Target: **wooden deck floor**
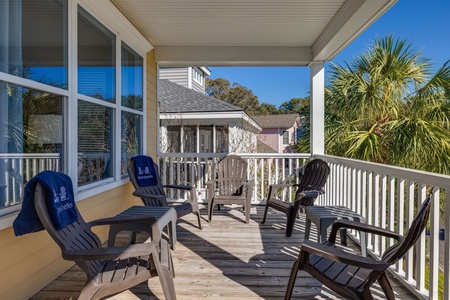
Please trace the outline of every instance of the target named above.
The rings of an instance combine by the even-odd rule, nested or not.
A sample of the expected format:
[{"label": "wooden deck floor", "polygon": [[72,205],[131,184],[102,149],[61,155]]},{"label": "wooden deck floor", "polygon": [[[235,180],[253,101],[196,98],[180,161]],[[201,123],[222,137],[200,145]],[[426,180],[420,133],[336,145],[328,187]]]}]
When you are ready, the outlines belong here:
[{"label": "wooden deck floor", "polygon": [[[206,209],[202,208],[203,231],[196,227],[196,218],[193,214],[183,217],[177,225],[178,246],[173,253],[176,277],[175,283],[178,300],[215,299],[237,300],[242,299],[283,299],[290,271],[304,236],[304,215],[297,222],[293,235],[287,239],[285,235],[285,216],[271,210],[265,225],[260,224],[264,206],[252,207],[250,224],[245,224],[242,209],[226,207],[213,215],[212,223],[206,223]],[[76,265],[32,298],[33,299],[76,299],[85,283],[85,275]],[[297,277],[296,286],[292,299],[341,299],[306,273],[301,271]],[[108,299],[164,299],[157,277]],[[397,299],[418,299],[393,279],[391,280]],[[376,299],[384,299],[383,292],[376,286]],[[310,237],[316,237],[315,230]]]}]

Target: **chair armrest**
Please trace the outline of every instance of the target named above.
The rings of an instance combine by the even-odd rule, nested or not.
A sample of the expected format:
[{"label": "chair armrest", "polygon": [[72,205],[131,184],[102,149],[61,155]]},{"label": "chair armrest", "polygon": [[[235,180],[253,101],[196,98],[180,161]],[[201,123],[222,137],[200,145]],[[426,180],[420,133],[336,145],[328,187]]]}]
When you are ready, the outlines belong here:
[{"label": "chair armrest", "polygon": [[96,220],[94,220],[88,223],[88,225],[93,226],[110,225],[120,224],[141,223],[151,223],[156,222],[156,217],[151,215],[142,216],[138,216],[129,215],[125,216],[117,216],[108,218],[104,218]]},{"label": "chair armrest", "polygon": [[62,251],[62,257],[67,260],[88,260],[86,261],[95,260],[109,260],[126,259],[132,257],[143,256],[147,256],[157,249],[152,241],[151,243],[134,244],[126,246],[110,247],[90,249],[74,250],[69,250],[67,249]]},{"label": "chair armrest", "polygon": [[358,267],[379,271],[383,271],[391,265],[389,263],[382,261],[378,261],[371,258],[364,257],[343,251],[339,249],[326,244],[321,244],[313,242],[308,240],[304,240],[300,250],[311,254],[315,254],[333,261],[339,262]]},{"label": "chair armrest", "polygon": [[273,185],[269,185],[269,189],[268,196],[267,200],[274,199],[272,195],[273,195],[274,191],[279,189],[282,188],[294,187],[296,185],[292,184],[271,184]]},{"label": "chair armrest", "polygon": [[303,196],[301,197],[306,197],[315,198],[324,193],[320,191],[302,191],[300,194]]},{"label": "chair armrest", "polygon": [[168,188],[184,190],[190,190],[195,187],[191,186],[185,185],[180,185],[166,184],[168,185],[163,185],[164,188]]},{"label": "chair armrest", "polygon": [[212,185],[217,182],[219,181],[217,180],[213,179],[208,181],[204,184],[208,185]]},{"label": "chair armrest", "polygon": [[328,241],[335,243],[336,235],[340,228],[345,228],[352,229],[369,233],[380,235],[387,237],[392,238],[398,241],[403,237],[396,233],[389,230],[363,223],[357,221],[345,220],[340,220],[334,221],[330,234]]},{"label": "chair armrest", "polygon": [[151,195],[144,192],[135,191],[131,194],[133,195],[140,198],[144,198],[151,199],[160,200],[164,201],[167,198],[163,195]]}]

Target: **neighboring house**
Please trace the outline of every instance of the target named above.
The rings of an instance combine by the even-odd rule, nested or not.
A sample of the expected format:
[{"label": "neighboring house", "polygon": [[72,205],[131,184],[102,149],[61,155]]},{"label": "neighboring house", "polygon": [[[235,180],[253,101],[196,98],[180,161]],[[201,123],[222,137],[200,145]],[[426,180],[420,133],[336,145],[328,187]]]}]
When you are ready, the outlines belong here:
[{"label": "neighboring house", "polygon": [[257,135],[261,129],[257,123],[245,113],[243,109],[239,107],[206,95],[165,79],[160,79],[159,84],[160,121],[161,131],[161,152],[184,153],[225,153],[238,152],[255,153],[257,148]]},{"label": "neighboring house", "polygon": [[297,114],[281,114],[277,115],[262,115],[252,116],[253,119],[260,125],[262,129],[258,136],[258,139],[265,144],[279,153],[292,153],[291,145],[296,144],[299,137],[298,135],[301,128],[300,116]]},{"label": "neighboring house", "polygon": [[206,82],[205,78],[210,75],[209,69],[205,67],[161,67],[159,70],[159,79],[167,79],[178,84],[193,90],[203,93],[205,93],[205,87]]}]

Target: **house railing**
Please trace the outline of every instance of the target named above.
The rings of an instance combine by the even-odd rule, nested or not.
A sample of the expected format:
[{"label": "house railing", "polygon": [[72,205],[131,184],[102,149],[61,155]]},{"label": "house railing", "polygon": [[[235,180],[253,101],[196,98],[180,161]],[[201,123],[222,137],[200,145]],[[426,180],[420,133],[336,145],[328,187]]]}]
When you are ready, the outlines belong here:
[{"label": "house railing", "polygon": [[[40,172],[46,170],[59,170],[60,166],[60,157],[59,153],[20,153],[16,154],[6,153],[0,153],[0,207],[5,208],[21,203],[24,185],[34,176]],[[2,209],[2,213],[6,211],[6,209]]]},{"label": "house railing", "polygon": [[[444,205],[450,201],[450,176],[367,162],[323,155],[318,157],[327,161],[331,169],[330,177],[326,185],[326,194],[318,201],[318,205],[343,205],[364,216],[368,224],[391,230],[403,235],[411,223],[418,208],[426,197],[430,187],[435,186],[440,189],[434,194],[428,231],[421,236],[415,247],[400,261],[389,270],[421,299],[439,299],[438,295],[444,293],[446,299],[450,299],[449,282],[450,262],[449,245],[450,237],[449,232],[444,230],[450,226],[450,206]],[[367,244],[368,250],[374,257],[380,257],[386,248],[394,242],[390,239],[369,235]],[[439,273],[444,274],[445,290],[439,290]],[[359,241],[357,234],[353,231],[351,235]]]},{"label": "house railing", "polygon": [[[329,163],[331,172],[325,188],[326,193],[317,200],[316,205],[340,205],[345,206],[364,216],[369,224],[388,229],[403,235],[412,221],[418,208],[425,198],[431,186],[440,188],[434,195],[428,231],[423,233],[416,245],[403,259],[389,269],[393,274],[420,299],[439,299],[444,293],[444,299],[450,299],[450,230],[444,230],[450,228],[450,205],[445,205],[450,199],[450,176],[379,164],[325,155],[315,155]],[[275,183],[298,183],[303,165],[311,159],[309,154],[241,154],[237,154],[249,160],[248,178],[254,181],[255,185],[252,201],[255,204],[261,203],[267,195],[269,185]],[[175,184],[195,184],[199,193],[199,201],[205,201],[205,182],[214,176],[214,165],[226,154],[193,154],[165,153],[159,155],[159,162],[165,182]],[[393,244],[393,240],[369,235],[367,244],[369,253],[378,259],[388,247]],[[280,196],[291,202],[296,190],[291,190]],[[359,242],[358,232],[348,232],[355,242]],[[440,276],[444,278],[444,288],[438,286]]]},{"label": "house railing", "polygon": [[[252,203],[257,204],[264,200],[267,194],[269,185],[276,183],[298,183],[301,175],[302,169],[309,159],[310,154],[257,154],[240,153],[238,154],[248,160],[247,178],[254,181],[254,191],[252,199]],[[203,202],[206,201],[206,182],[215,177],[215,166],[220,159],[227,155],[224,153],[204,153],[200,154],[190,153],[160,153],[158,156],[161,176],[166,184],[187,184],[196,186],[199,196],[199,200]],[[292,201],[293,197],[292,189],[280,196],[285,200]],[[186,198],[188,194],[177,194],[183,192],[177,191],[176,194],[169,194],[169,197]]]}]

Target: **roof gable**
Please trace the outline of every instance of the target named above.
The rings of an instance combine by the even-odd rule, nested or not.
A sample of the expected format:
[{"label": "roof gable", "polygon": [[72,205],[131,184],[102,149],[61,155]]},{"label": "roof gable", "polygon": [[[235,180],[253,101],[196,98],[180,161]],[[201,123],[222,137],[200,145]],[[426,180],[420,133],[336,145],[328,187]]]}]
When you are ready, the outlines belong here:
[{"label": "roof gable", "polygon": [[256,115],[251,117],[263,128],[290,128],[295,126],[296,122],[299,122],[299,115],[297,114],[279,114],[275,115]]},{"label": "roof gable", "polygon": [[206,95],[188,88],[182,86],[166,79],[160,79],[159,92],[160,108],[162,113],[175,113],[198,112],[202,112],[239,111],[243,112],[244,110],[239,107]]}]

